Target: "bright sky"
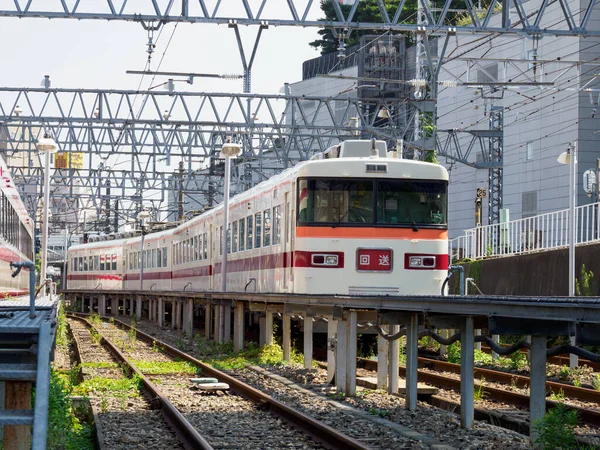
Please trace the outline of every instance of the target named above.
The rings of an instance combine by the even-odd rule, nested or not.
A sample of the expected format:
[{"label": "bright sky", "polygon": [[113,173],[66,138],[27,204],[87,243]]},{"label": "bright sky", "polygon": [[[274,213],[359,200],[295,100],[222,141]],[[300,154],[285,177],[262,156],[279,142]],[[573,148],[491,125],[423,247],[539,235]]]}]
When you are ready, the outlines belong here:
[{"label": "bright sky", "polygon": [[[4,42],[2,54],[2,70],[0,74],[0,86],[17,87],[39,87],[44,75],[50,75],[53,88],[82,88],[137,89],[141,75],[126,75],[126,70],[143,70],[147,60],[147,33],[140,24],[118,21],[89,20],[85,21],[63,20],[0,18],[0,42]],[[177,27],[160,68],[161,71],[192,72],[226,74],[242,74],[243,70],[234,31],[225,25],[191,24],[180,23]],[[301,79],[302,62],[320,54],[307,44],[317,38],[317,28],[285,27],[271,27],[263,32],[252,70],[252,93],[276,94],[284,82],[294,82]],[[189,90],[207,92],[242,92],[242,80],[230,81],[196,78],[193,86],[183,83],[176,83],[176,91]],[[156,46],[152,59],[151,69],[156,71],[176,24],[166,24],[161,35],[158,30],[154,35]],[[247,61],[250,57],[258,26],[239,27],[245,46]],[[144,77],[142,89],[150,87],[151,77]],[[167,77],[155,79],[155,84],[166,81]]]}]

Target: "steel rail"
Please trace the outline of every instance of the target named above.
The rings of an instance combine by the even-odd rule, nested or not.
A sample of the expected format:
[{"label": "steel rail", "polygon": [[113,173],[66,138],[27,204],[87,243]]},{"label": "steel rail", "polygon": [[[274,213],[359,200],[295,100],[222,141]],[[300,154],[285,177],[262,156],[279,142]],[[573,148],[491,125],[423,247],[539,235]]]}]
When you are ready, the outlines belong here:
[{"label": "steel rail", "polygon": [[[570,360],[569,356],[560,355],[547,358],[547,363],[555,364],[561,366],[570,364]],[[583,366],[586,365],[591,368],[595,371],[600,371],[600,363],[580,358],[579,359],[579,366]],[[482,345],[481,350],[486,353],[491,353],[492,351],[489,347]],[[520,352],[527,353],[527,349],[524,349]]]},{"label": "steel rail", "polygon": [[[288,406],[283,403],[229,375],[214,368],[140,330],[134,328],[125,323],[115,319],[114,324],[126,330],[134,329],[138,338],[150,344],[156,343],[169,355],[189,362],[200,368],[203,373],[230,385],[233,391],[259,404],[263,407],[268,406],[269,411],[281,417],[295,427],[300,428],[306,433],[327,444],[334,448],[365,450],[370,449],[360,442],[309,416]],[[88,314],[72,313],[73,316],[84,318]]]},{"label": "steel rail", "polygon": [[[483,385],[481,389],[489,395],[488,400],[492,400],[506,403],[528,409],[530,404],[530,396]],[[419,381],[455,391],[460,392],[461,380],[450,378],[440,375],[418,370],[418,377]],[[600,427],[600,411],[595,411],[571,405],[565,405],[568,409],[577,411],[581,422],[591,426]],[[450,371],[454,373],[460,373],[460,365],[438,361],[419,358],[420,365],[434,361],[441,364],[437,365],[436,370],[443,370]],[[360,362],[365,369],[377,371],[377,361],[360,359]],[[500,372],[476,368],[475,375],[486,373],[491,377],[493,372],[500,374]],[[551,400],[546,400],[546,409],[554,408],[559,402]],[[565,385],[560,383],[548,382],[553,386],[559,386],[566,393]],[[399,376],[406,376],[406,367],[399,367]],[[588,401],[597,401],[596,399],[600,393],[594,393],[596,398],[590,400],[588,396]],[[510,384],[512,375],[507,374],[508,384]],[[579,388],[585,391],[596,392],[583,388]],[[529,377],[520,377],[528,381]],[[497,378],[502,378],[499,374]],[[580,391],[579,395],[584,395]],[[474,383],[478,384],[476,379]]]},{"label": "steel rail", "polygon": [[[139,376],[146,390],[151,394],[151,398],[160,400],[162,416],[169,426],[174,430],[186,449],[215,450],[198,432],[187,420],[183,415],[149,379],[133,364],[128,360],[122,352],[107,339],[102,336],[101,343],[104,343],[115,359],[124,364],[134,373]],[[67,317],[83,321],[89,328],[96,329],[93,325],[86,320],[86,318],[75,314],[68,314]]]}]

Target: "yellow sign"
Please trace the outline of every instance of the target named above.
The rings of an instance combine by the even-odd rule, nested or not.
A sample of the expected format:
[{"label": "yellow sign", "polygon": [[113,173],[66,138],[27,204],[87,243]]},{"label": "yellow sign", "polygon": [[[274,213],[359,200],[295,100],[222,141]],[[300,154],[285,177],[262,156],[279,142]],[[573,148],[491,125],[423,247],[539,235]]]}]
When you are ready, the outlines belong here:
[{"label": "yellow sign", "polygon": [[75,169],[83,169],[83,153],[77,153],[59,152],[55,154],[54,165],[54,169],[68,169],[70,168]]}]

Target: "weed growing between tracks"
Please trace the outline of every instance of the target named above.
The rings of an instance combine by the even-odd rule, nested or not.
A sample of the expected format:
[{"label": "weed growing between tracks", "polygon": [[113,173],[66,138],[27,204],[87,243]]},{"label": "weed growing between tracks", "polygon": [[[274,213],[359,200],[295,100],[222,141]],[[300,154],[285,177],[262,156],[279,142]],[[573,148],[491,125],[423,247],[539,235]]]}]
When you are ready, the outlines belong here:
[{"label": "weed growing between tracks", "polygon": [[577,442],[575,436],[575,428],[578,422],[578,415],[577,411],[570,410],[561,402],[545,414],[543,418],[535,422],[533,426],[538,434],[538,438],[536,439],[536,443],[541,450],[554,450],[558,449],[565,450],[592,450],[597,447],[581,445]]},{"label": "weed growing between tracks", "polygon": [[84,411],[74,410],[69,399],[70,391],[69,386],[61,375],[52,370],[50,379],[47,448],[50,450],[93,450],[91,426],[84,422],[80,421],[79,417],[85,417]]},{"label": "weed growing between tracks", "polygon": [[186,361],[162,362],[139,360],[132,360],[133,364],[145,375],[154,375],[177,374],[192,374],[192,375],[200,373],[200,369],[193,364]]}]

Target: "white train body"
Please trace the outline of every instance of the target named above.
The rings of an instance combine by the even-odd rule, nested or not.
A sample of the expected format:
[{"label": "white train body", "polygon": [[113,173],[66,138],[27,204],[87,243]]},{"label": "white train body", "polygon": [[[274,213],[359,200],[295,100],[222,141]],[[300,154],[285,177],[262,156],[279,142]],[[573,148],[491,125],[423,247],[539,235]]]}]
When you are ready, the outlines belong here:
[{"label": "white train body", "polygon": [[24,295],[29,292],[29,269],[22,269],[14,279],[12,275],[13,271],[10,267],[10,262],[33,261],[34,246],[33,241],[33,221],[29,216],[7,167],[4,161],[0,157],[0,298]]},{"label": "white train body", "polygon": [[[299,164],[231,199],[229,205],[229,228],[226,290],[234,292],[256,292],[364,295],[439,294],[448,269],[447,242],[447,171],[440,165],[387,157],[385,143],[377,141],[375,149],[370,141],[347,141],[322,155]],[[122,269],[122,288],[129,290],[216,291],[222,290],[223,206],[221,205],[166,232],[145,235],[144,250],[146,261],[143,287],[140,281],[139,258],[141,237],[101,243],[121,248],[113,253],[126,259]],[[81,251],[94,252],[94,243],[69,249],[69,261]],[[96,288],[91,278],[87,287]],[[84,286],[69,284],[70,288]],[[69,263],[69,281],[72,267]]]}]

